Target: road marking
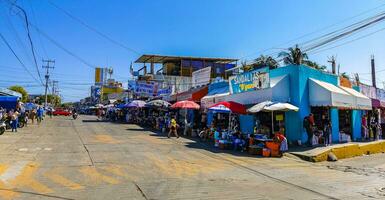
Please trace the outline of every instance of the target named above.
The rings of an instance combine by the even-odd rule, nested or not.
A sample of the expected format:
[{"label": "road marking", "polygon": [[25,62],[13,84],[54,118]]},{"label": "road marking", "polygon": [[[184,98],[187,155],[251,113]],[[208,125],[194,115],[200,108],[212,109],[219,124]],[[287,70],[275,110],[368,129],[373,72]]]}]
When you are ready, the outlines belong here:
[{"label": "road marking", "polygon": [[[12,191],[6,190],[1,190],[0,192],[0,196],[4,199],[13,199],[17,194],[17,193]],[[4,172],[10,168],[7,165],[3,164],[1,164],[0,167],[0,173],[2,176]],[[0,184],[0,188],[3,189],[9,189],[4,183],[1,179]]]},{"label": "road marking", "polygon": [[94,136],[96,140],[97,141],[102,143],[111,144],[117,144],[122,142],[118,140],[117,140],[112,137],[108,135],[96,135]]},{"label": "road marking", "polygon": [[120,182],[117,179],[104,175],[98,172],[95,168],[95,167],[88,166],[80,169],[80,172],[89,177],[93,180],[93,182],[99,183],[103,181],[104,182],[112,184],[117,184]]},{"label": "road marking", "polygon": [[68,179],[58,174],[59,172],[60,171],[55,169],[50,171],[46,173],[45,172],[45,176],[54,182],[58,184],[62,185],[71,189],[72,190],[77,190],[85,188],[83,186]]},{"label": "road marking", "polygon": [[33,178],[33,176],[36,172],[38,168],[38,164],[34,163],[29,163],[29,164],[25,166],[21,172],[15,179],[11,180],[9,180],[9,183],[13,186],[23,186],[28,187],[39,193],[44,193],[44,194],[53,192],[53,190]]},{"label": "road marking", "polygon": [[6,170],[4,168],[3,171],[5,173],[1,173],[0,178],[1,181],[5,183],[8,183],[8,181],[16,178],[21,172],[28,163],[28,161],[18,161]]},{"label": "road marking", "polygon": [[132,177],[123,171],[122,167],[114,165],[110,166],[105,166],[100,168],[103,169],[105,171],[109,172],[118,176],[120,176],[126,178],[130,180],[132,180]]}]

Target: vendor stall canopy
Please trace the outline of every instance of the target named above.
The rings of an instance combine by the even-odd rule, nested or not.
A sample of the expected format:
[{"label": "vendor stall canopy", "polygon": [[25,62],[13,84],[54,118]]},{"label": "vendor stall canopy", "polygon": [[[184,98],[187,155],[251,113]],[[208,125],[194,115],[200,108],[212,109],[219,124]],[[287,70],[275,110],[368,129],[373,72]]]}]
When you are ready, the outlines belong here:
[{"label": "vendor stall canopy", "polygon": [[370,99],[358,92],[353,89],[349,88],[336,86],[330,83],[325,82],[310,78],[309,81],[309,97],[310,105],[313,106],[337,107],[343,108],[365,110],[371,110],[372,108]]},{"label": "vendor stall canopy", "polygon": [[209,108],[210,111],[219,112],[229,112],[237,114],[246,114],[246,107],[243,105],[239,103],[231,101],[225,101],[221,102],[220,102],[216,104],[215,104]]}]

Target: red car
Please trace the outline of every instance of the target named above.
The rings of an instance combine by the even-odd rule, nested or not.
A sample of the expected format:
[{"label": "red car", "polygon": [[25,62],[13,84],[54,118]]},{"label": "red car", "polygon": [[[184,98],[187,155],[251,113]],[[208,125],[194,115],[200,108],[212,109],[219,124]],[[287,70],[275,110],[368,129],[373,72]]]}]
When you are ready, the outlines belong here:
[{"label": "red car", "polygon": [[66,110],[60,109],[56,109],[53,113],[54,116],[60,115],[65,116],[70,116],[72,113]]}]

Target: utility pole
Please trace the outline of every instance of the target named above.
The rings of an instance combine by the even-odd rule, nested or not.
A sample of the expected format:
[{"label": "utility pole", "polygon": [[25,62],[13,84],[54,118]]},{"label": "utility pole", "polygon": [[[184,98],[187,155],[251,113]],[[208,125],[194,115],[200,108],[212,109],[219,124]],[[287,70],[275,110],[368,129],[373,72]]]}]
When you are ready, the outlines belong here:
[{"label": "utility pole", "polygon": [[374,55],[372,55],[371,58],[371,69],[372,81],[372,85],[374,88],[378,88],[376,86],[376,79],[375,66]]},{"label": "utility pole", "polygon": [[57,95],[57,93],[58,81],[53,80],[52,83],[52,95]]},{"label": "utility pole", "polygon": [[41,67],[46,69],[46,73],[45,77],[46,81],[45,88],[45,102],[44,106],[46,109],[47,105],[47,95],[48,89],[49,73],[49,69],[54,69],[55,60],[49,60],[51,59],[45,60],[43,58],[42,62],[43,62],[47,65],[44,65]]},{"label": "utility pole", "polygon": [[335,74],[336,74],[336,61],[335,56],[331,56],[331,58],[329,58],[328,62],[331,63],[332,67],[332,73]]}]

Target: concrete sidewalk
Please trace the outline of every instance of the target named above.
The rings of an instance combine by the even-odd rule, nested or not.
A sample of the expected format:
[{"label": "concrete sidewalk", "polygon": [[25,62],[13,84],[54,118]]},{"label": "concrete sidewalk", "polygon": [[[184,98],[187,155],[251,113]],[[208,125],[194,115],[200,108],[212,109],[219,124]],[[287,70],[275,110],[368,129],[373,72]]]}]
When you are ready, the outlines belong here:
[{"label": "concrete sidewalk", "polygon": [[288,152],[288,154],[294,155],[304,160],[312,162],[318,162],[327,161],[329,152],[331,152],[339,159],[343,159],[348,158],[365,155],[380,153],[385,153],[385,140],[378,140],[380,141],[366,142],[354,142],[341,144],[337,144],[330,146],[324,147],[302,148],[297,148]]}]

